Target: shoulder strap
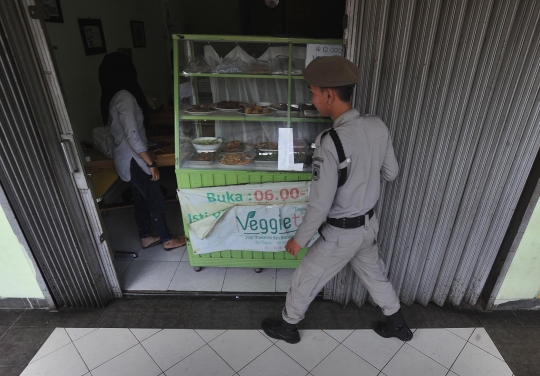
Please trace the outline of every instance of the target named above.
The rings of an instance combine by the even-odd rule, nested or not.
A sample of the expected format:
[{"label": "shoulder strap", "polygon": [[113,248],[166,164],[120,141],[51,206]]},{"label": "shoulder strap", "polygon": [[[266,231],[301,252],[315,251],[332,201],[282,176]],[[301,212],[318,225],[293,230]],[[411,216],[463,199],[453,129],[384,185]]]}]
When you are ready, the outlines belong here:
[{"label": "shoulder strap", "polygon": [[[321,136],[321,144],[323,138],[328,134],[330,134],[336,148],[340,165],[342,165],[346,160],[345,152],[338,134],[333,127],[323,132]],[[339,169],[338,174],[339,175],[338,180],[338,188],[342,186],[346,182],[347,178],[347,164],[343,168]]]}]

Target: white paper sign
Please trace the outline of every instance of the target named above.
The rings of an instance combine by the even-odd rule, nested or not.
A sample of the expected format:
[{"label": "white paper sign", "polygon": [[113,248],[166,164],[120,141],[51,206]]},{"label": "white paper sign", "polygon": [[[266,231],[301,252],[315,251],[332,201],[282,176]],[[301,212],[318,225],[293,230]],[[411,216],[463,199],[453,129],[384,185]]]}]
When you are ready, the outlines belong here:
[{"label": "white paper sign", "polygon": [[[178,189],[179,196],[182,207],[183,220],[189,224],[189,237],[193,251],[197,254],[202,254],[226,250],[250,250],[272,252],[282,252],[286,243],[295,233],[302,220],[308,201],[308,189],[311,182],[283,182],[191,189]],[[319,234],[315,234],[311,242],[315,241]]]},{"label": "white paper sign", "polygon": [[305,66],[307,67],[310,62],[319,57],[326,56],[341,56],[343,47],[340,45],[316,44],[307,44],[306,57],[306,62]]},{"label": "white paper sign", "polygon": [[294,163],[294,149],[293,128],[279,128],[278,151],[278,170],[295,171],[303,171],[303,163]]}]

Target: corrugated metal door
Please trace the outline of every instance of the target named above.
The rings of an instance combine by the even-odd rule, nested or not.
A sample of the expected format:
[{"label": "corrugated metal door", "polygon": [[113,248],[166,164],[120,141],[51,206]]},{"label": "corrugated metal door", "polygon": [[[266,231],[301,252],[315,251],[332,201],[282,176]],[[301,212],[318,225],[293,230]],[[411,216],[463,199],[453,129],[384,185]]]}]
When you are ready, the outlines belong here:
[{"label": "corrugated metal door", "polygon": [[[384,186],[378,208],[381,220],[379,241],[389,276],[403,303],[409,305],[416,301],[424,305],[431,301],[441,305],[448,301],[456,305],[463,303],[476,304],[499,248],[539,147],[540,119],[540,1],[532,0],[350,0],[347,5],[349,24],[346,31],[347,57],[358,63],[361,70],[361,81],[356,94],[358,111],[380,115],[390,129],[401,170],[399,179]],[[366,291],[350,269],[345,269],[326,287],[325,296],[345,304],[351,299],[361,306],[367,297]]]},{"label": "corrugated metal door", "polygon": [[44,277],[57,306],[80,307],[102,307],[108,301],[121,293],[107,245],[100,237],[102,226],[80,159],[80,153],[74,138],[40,21],[30,18],[27,6],[34,1],[10,0],[0,2],[0,102],[2,106],[0,113],[0,181]]}]

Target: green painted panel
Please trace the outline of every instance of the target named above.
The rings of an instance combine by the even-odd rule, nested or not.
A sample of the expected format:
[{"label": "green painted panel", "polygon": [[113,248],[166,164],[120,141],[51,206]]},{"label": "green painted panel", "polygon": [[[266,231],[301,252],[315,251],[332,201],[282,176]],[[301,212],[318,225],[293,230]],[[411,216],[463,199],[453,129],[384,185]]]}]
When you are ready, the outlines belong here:
[{"label": "green painted panel", "polygon": [[274,182],[274,176],[269,175],[265,175],[263,176],[262,177],[262,183],[273,182]]},{"label": "green painted panel", "polygon": [[241,175],[237,177],[238,179],[238,184],[246,184],[250,183],[250,179],[249,175]]},{"label": "green painted panel", "polygon": [[203,187],[203,186],[200,173],[193,173],[191,174],[190,175],[190,181],[191,185],[190,188],[199,188]]},{"label": "green painted panel", "polygon": [[203,173],[202,175],[201,173],[202,179],[202,183],[203,187],[211,187],[215,186],[214,181],[214,175],[211,173]]},{"label": "green painted panel", "polygon": [[231,257],[235,259],[242,259],[242,251],[238,250],[231,250]]},{"label": "green painted panel", "polygon": [[261,175],[250,175],[249,178],[249,182],[252,184],[260,184],[262,181]]},{"label": "green painted panel", "polygon": [[225,175],[227,185],[235,185],[239,184],[239,177],[236,175],[230,174],[226,174],[228,175]]},{"label": "green painted panel", "polygon": [[214,178],[213,176],[215,186],[221,186],[228,185],[227,181],[226,180],[226,175],[218,174],[214,174]]}]

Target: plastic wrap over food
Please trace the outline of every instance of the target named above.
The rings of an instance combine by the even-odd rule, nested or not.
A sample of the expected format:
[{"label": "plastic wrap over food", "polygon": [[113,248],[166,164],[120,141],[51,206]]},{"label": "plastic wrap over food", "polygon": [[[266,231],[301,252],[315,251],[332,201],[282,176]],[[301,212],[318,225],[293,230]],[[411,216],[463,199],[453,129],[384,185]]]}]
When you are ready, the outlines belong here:
[{"label": "plastic wrap over food", "polygon": [[226,57],[214,70],[215,73],[245,73],[247,69],[248,64],[239,57],[235,58],[230,58]]},{"label": "plastic wrap over food", "polygon": [[207,62],[204,56],[199,56],[188,62],[187,66],[184,69],[184,73],[210,73],[214,70],[213,69]]},{"label": "plastic wrap over food", "polygon": [[[289,60],[288,56],[283,55],[279,55],[274,58],[271,58],[270,60],[272,68],[272,74],[284,75],[288,75]],[[303,59],[293,58],[292,63],[292,75],[302,75],[302,67]]]},{"label": "plastic wrap over food", "polygon": [[269,62],[270,61],[257,59],[250,62],[247,68],[246,73],[251,74],[271,74],[272,70]]}]

